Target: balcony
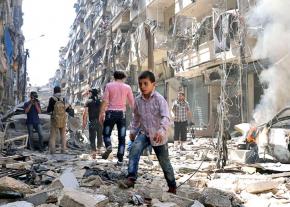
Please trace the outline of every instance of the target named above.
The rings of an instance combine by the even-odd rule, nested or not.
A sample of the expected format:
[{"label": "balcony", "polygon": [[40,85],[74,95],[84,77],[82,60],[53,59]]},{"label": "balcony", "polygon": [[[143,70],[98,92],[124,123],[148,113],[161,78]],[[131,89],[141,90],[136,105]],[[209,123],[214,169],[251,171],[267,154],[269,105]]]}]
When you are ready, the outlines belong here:
[{"label": "balcony", "polygon": [[88,81],[84,81],[82,82],[81,83],[81,87],[80,88],[81,92],[82,92],[86,91],[89,87],[88,83],[86,82]]},{"label": "balcony", "polygon": [[232,41],[230,51],[226,51],[222,53],[216,53],[215,51],[215,47],[214,40],[212,40],[199,45],[199,49],[198,51],[192,50],[192,52],[184,52],[177,56],[177,61],[175,62],[179,62],[182,63],[183,67],[178,71],[175,72],[176,76],[182,76],[188,78],[189,78],[193,75],[201,75],[203,70],[203,69],[214,66],[218,64],[222,64],[225,60],[226,61],[230,62],[236,59],[239,55],[239,46],[234,44]]},{"label": "balcony", "polygon": [[175,3],[175,0],[146,0],[146,6],[150,8],[167,8],[171,6],[171,5]]},{"label": "balcony", "polygon": [[[217,0],[196,0],[193,4],[192,0],[175,0],[175,14],[180,15],[194,17],[199,21],[206,16],[211,15],[212,11],[212,8],[214,8],[221,3]],[[235,0],[227,0],[226,5],[224,5],[225,10],[229,10],[238,8],[237,7],[237,1]]]},{"label": "balcony", "polygon": [[192,0],[175,0],[175,14],[179,15],[186,16],[194,17],[199,21],[204,17],[211,14],[213,6],[214,7],[215,0],[196,0],[193,4]]},{"label": "balcony", "polygon": [[94,20],[93,23],[93,28],[96,28],[98,25],[103,14],[103,10],[101,10],[99,14],[98,12],[98,15],[96,15]]},{"label": "balcony", "polygon": [[113,18],[112,23],[112,29],[114,33],[119,27],[122,30],[128,30],[130,21],[130,11],[128,10],[123,11],[125,12],[120,12],[117,16]]}]

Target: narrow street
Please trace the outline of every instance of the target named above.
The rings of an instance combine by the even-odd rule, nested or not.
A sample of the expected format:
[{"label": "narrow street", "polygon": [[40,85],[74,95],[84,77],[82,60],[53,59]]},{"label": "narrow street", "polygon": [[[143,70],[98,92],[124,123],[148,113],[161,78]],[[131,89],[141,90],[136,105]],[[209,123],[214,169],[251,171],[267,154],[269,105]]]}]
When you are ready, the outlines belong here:
[{"label": "narrow street", "polygon": [[290,207],[290,202],[290,43],[290,1],[282,0],[65,0],[0,0],[0,207],[127,207],[131,206],[174,207]]}]

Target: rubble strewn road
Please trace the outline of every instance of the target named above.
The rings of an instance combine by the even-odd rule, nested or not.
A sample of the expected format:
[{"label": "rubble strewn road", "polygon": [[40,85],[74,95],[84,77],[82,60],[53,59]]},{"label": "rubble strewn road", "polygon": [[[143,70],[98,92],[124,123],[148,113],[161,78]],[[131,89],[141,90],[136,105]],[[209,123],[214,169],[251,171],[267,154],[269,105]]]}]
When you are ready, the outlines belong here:
[{"label": "rubble strewn road", "polygon": [[[216,169],[216,154],[213,148],[213,140],[200,138],[194,140],[193,145],[185,145],[186,151],[173,151],[173,147],[170,143],[171,160],[173,164],[178,185],[182,184],[177,190],[177,195],[166,193],[167,186],[155,155],[141,156],[139,176],[135,188],[125,190],[118,187],[118,181],[126,177],[127,168],[126,164],[121,167],[116,166],[116,148],[108,160],[102,160],[100,155],[94,161],[89,154],[82,151],[70,150],[68,154],[59,154],[51,155],[28,151],[18,152],[19,156],[0,157],[0,162],[5,168],[1,168],[0,175],[0,184],[1,206],[6,207],[14,206],[25,207],[37,206],[42,207],[92,207],[143,206],[166,207],[236,207],[240,206],[251,207],[257,206],[262,207],[283,207],[290,206],[290,173],[281,173],[263,169],[259,164],[247,165],[240,163],[230,163],[222,170]],[[21,157],[25,157],[25,161],[19,161]]]}]

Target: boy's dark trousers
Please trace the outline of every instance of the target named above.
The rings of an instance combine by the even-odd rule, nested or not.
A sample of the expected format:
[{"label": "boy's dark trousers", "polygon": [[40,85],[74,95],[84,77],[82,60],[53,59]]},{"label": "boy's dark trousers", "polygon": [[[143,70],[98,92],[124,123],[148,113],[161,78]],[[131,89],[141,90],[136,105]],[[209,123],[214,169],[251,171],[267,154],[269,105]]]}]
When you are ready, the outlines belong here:
[{"label": "boy's dark trousers", "polygon": [[[128,178],[135,180],[137,179],[138,166],[141,154],[142,154],[143,150],[149,146],[150,144],[150,138],[145,135],[141,133],[139,133],[132,145],[129,156],[128,174]],[[174,188],[176,187],[176,183],[172,166],[169,159],[168,146],[166,143],[165,145],[157,146],[152,146],[158,159],[160,165],[162,169],[166,180],[168,185],[168,187],[172,187]]]},{"label": "boy's dark trousers", "polygon": [[103,146],[102,131],[101,126],[98,121],[99,120],[92,120],[91,122],[90,120],[88,124],[89,128],[89,138],[90,142],[91,150],[95,151],[96,149],[96,136],[97,138],[97,148],[99,149]]},{"label": "boy's dark trousers", "polygon": [[112,111],[110,110],[106,112],[106,114],[103,129],[103,138],[105,145],[106,149],[112,149],[111,136],[112,131],[116,123],[117,126],[118,134],[118,142],[119,140],[117,157],[119,162],[123,162],[123,160],[125,149],[126,126],[126,123],[125,112],[121,111]]}]

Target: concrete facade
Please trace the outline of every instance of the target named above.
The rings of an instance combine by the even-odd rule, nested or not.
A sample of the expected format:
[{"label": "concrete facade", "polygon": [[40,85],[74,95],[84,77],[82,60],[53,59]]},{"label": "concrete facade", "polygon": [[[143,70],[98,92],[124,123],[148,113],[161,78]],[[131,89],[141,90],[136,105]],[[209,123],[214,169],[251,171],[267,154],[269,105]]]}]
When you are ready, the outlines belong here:
[{"label": "concrete facade", "polygon": [[247,35],[245,23],[241,21],[248,9],[255,1],[244,2],[239,0],[229,0],[225,1],[217,0],[128,0],[118,1],[80,0],[75,4],[76,12],[76,17],[73,23],[68,44],[60,50],[60,69],[61,77],[60,84],[64,90],[69,101],[75,105],[82,105],[86,97],[84,96],[89,87],[95,87],[103,90],[105,84],[110,80],[114,70],[125,70],[128,75],[128,82],[134,91],[138,93],[137,78],[139,73],[143,70],[152,70],[157,78],[157,89],[167,100],[170,107],[179,90],[184,90],[194,116],[197,135],[204,136],[212,136],[217,129],[219,97],[223,99],[223,104],[227,106],[225,122],[229,123],[227,127],[229,130],[236,123],[250,121],[252,112],[261,94],[259,83],[255,78],[262,68],[251,57],[252,49],[255,44],[255,39]]},{"label": "concrete facade", "polygon": [[29,56],[29,51],[24,49],[24,37],[22,33],[21,28],[23,23],[22,14],[22,0],[0,0],[0,40],[1,38],[0,47],[0,109],[0,113],[4,113],[8,109],[14,106],[20,102],[24,100],[25,96],[26,80],[26,61]]}]

